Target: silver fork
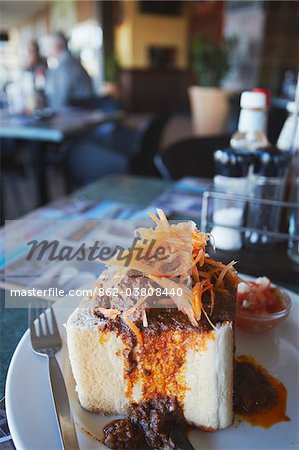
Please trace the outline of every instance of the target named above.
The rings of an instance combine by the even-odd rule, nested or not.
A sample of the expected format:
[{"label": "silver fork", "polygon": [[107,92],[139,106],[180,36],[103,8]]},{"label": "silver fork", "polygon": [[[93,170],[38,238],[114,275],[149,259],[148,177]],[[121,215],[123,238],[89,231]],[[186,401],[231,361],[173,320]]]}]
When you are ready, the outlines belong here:
[{"label": "silver fork", "polygon": [[[42,311],[40,307],[36,308],[35,315],[33,312],[33,307],[29,304],[28,315],[32,347],[35,353],[47,357],[49,366],[49,376],[51,389],[62,446],[66,450],[79,450],[78,442],[74,424],[71,413],[66,387],[62,373],[57,361],[55,355],[62,347],[62,343],[57,324],[53,309],[50,305],[47,311]],[[42,322],[42,315],[44,320]]]}]

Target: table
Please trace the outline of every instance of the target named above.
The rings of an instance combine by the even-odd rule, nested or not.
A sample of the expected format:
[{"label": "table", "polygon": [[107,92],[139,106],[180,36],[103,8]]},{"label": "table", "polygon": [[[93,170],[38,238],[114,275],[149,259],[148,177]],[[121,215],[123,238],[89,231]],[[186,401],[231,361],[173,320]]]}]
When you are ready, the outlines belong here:
[{"label": "table", "polygon": [[[174,183],[174,182],[151,178],[126,176],[108,176],[79,190],[71,195],[75,198],[85,198],[92,201],[105,199],[114,200],[130,204],[134,203],[143,208],[152,202],[167,189]],[[5,375],[13,352],[20,338],[27,328],[27,310],[19,309],[4,309],[4,290],[1,291],[0,315],[1,350],[0,379],[0,397],[4,391]],[[293,290],[299,293],[299,286],[295,284],[296,280],[292,283],[280,283]],[[218,259],[223,257],[218,254]],[[230,256],[230,260],[234,259]]]},{"label": "table", "polygon": [[39,206],[43,205],[49,201],[48,190],[46,179],[46,154],[48,143],[60,144],[71,138],[81,135],[93,128],[101,124],[121,119],[124,115],[121,111],[110,113],[106,113],[94,110],[87,110],[76,108],[66,108],[58,112],[47,118],[38,119],[32,116],[20,115],[12,116],[5,112],[1,112],[0,119],[0,138],[8,138],[28,140],[36,143],[35,149],[36,153]]},{"label": "table", "polygon": [[69,138],[83,133],[94,127],[104,123],[117,120],[123,117],[123,112],[104,113],[96,110],[87,110],[75,108],[66,108],[58,112],[47,118],[38,119],[33,116],[19,115],[12,115],[2,112],[0,116],[0,137],[30,140],[36,140],[42,142],[49,142],[60,143]]}]

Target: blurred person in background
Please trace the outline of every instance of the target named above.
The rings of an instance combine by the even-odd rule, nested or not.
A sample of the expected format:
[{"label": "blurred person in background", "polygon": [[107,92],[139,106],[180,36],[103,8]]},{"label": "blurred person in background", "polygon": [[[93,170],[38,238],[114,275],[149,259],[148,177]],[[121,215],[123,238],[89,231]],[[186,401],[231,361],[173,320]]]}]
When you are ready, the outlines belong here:
[{"label": "blurred person in background", "polygon": [[47,68],[47,64],[45,59],[41,56],[39,46],[36,40],[33,40],[29,43],[28,48],[28,60],[27,65],[24,69],[32,73],[33,73],[34,77],[37,77],[41,75],[45,76]]},{"label": "blurred person in background", "polygon": [[68,48],[68,44],[67,39],[63,33],[56,32],[50,35],[49,44],[49,57],[56,61],[56,67],[48,71],[46,79],[46,95],[49,106],[56,110],[68,106],[83,104],[93,97],[92,80],[86,71],[77,59],[73,57]]},{"label": "blurred person in background", "polygon": [[33,110],[39,109],[43,109],[46,105],[45,92],[45,88],[47,68],[47,63],[46,59],[41,56],[40,49],[38,44],[36,40],[32,40],[28,46],[28,60],[23,77],[30,73],[31,79],[27,79],[27,83],[33,83],[33,85],[31,93],[32,99],[31,101]]}]

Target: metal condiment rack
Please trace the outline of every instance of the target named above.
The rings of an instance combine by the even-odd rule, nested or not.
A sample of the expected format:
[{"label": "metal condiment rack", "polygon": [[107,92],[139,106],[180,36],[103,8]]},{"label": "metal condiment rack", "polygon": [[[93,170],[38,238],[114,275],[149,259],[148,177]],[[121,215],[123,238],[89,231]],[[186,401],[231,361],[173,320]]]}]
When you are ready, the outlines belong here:
[{"label": "metal condiment rack", "polygon": [[[207,232],[214,225],[214,221],[209,219],[209,202],[211,199],[226,200],[231,200],[234,202],[240,202],[244,203],[244,207],[249,204],[257,204],[261,206],[273,206],[279,208],[285,208],[291,211],[299,210],[299,204],[295,203],[282,201],[263,199],[259,199],[248,196],[224,193],[210,190],[203,192],[201,218],[201,231]],[[259,234],[282,240],[287,240],[291,239],[294,241],[299,241],[299,235],[293,235],[288,233],[269,231],[265,229],[257,229],[244,226],[236,226],[216,223],[217,225],[226,228],[237,230],[241,232],[248,232],[246,231],[254,232]]]}]

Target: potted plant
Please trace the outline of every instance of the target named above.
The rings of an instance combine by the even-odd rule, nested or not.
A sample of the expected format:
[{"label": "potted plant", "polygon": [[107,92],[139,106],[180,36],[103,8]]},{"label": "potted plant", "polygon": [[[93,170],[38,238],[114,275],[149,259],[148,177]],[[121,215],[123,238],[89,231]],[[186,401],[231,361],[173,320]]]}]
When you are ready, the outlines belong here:
[{"label": "potted plant", "polygon": [[233,37],[226,38],[219,44],[203,36],[197,36],[192,43],[192,64],[193,70],[198,82],[198,86],[191,86],[189,89],[189,96],[192,114],[193,128],[195,134],[206,135],[219,134],[225,132],[229,112],[228,93],[220,88],[223,79],[230,69],[231,65],[232,54],[237,44],[237,39]]},{"label": "potted plant", "polygon": [[120,67],[114,55],[110,55],[105,58],[104,65],[104,76],[105,80],[103,92],[107,95],[111,95],[112,97],[119,98],[120,96],[120,87],[119,83],[120,71]]}]

